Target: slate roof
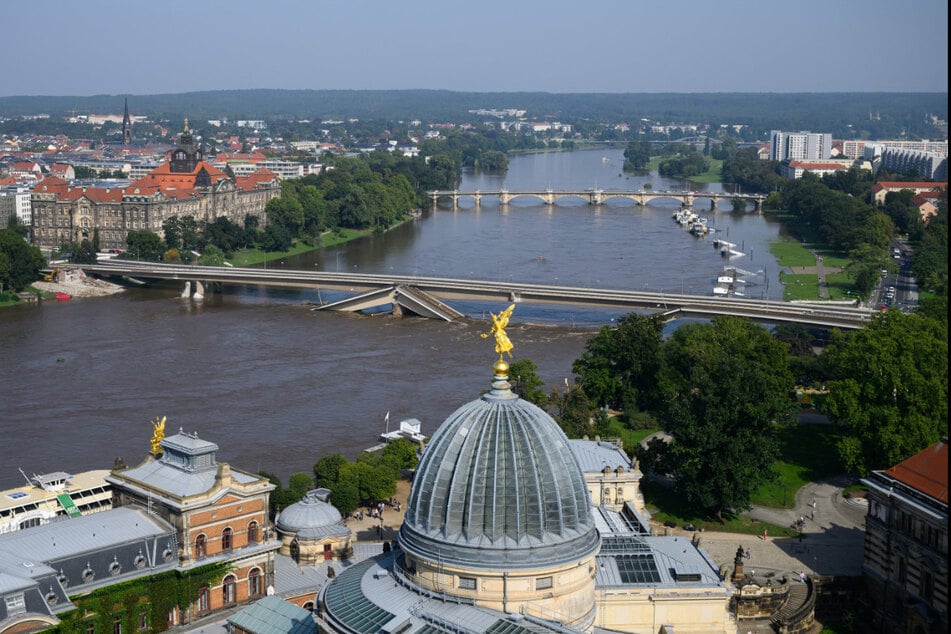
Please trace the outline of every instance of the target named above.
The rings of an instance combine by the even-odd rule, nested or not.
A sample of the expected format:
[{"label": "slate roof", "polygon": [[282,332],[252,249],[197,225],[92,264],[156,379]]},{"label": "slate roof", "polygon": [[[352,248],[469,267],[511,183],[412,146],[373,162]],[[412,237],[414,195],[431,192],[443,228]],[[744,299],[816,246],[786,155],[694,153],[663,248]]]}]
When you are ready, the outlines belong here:
[{"label": "slate roof", "polygon": [[613,471],[620,467],[627,469],[631,469],[631,462],[623,450],[613,443],[605,441],[595,441],[579,439],[570,439],[569,444],[583,472],[587,473],[602,472],[606,466]]},{"label": "slate roof", "polygon": [[274,596],[266,596],[253,604],[241,610],[228,619],[228,623],[245,631],[254,634],[311,634],[316,632],[316,624],[310,612]]}]

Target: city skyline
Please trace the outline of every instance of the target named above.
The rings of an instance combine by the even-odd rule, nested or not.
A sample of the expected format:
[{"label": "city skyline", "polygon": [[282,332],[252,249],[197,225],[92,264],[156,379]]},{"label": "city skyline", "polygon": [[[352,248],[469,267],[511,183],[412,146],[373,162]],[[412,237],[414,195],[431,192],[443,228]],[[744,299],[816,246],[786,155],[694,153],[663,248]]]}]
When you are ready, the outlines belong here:
[{"label": "city skyline", "polygon": [[223,12],[219,5],[171,0],[160,5],[96,0],[81,3],[54,0],[40,3],[14,3],[3,10],[9,26],[1,49],[17,65],[0,86],[0,96],[38,95],[155,94],[253,88],[290,89],[443,89],[466,92],[638,93],[799,92],[946,92],[948,83],[948,4],[937,0],[913,0],[905,4],[876,0],[863,3],[827,3],[817,0],[786,4],[733,0],[717,3],[688,0],[649,4],[609,0],[582,7],[572,2],[483,2],[476,6],[418,0],[407,3],[353,2],[281,2],[271,5],[235,0]]}]

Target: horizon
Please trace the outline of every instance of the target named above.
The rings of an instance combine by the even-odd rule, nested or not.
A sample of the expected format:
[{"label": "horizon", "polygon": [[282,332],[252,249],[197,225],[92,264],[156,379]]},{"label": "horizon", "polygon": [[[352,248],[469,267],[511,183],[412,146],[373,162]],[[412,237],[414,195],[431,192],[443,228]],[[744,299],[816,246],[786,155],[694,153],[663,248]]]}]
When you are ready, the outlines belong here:
[{"label": "horizon", "polygon": [[[424,0],[395,5],[366,0],[349,3],[280,3],[266,16],[250,0],[235,0],[223,11],[213,4],[171,0],[159,5],[95,0],[80,3],[54,0],[41,3],[16,3],[4,8],[8,25],[40,25],[40,40],[36,28],[10,28],[0,50],[19,62],[0,87],[0,97],[143,96],[241,90],[442,91],[461,93],[641,94],[729,94],[948,93],[948,3],[937,0],[912,0],[906,3],[873,0],[860,4],[804,0],[792,6],[743,0],[674,0],[659,6],[609,0],[584,8],[565,0],[510,2],[487,0],[475,8]],[[160,33],[155,27],[157,6],[167,18]]]}]

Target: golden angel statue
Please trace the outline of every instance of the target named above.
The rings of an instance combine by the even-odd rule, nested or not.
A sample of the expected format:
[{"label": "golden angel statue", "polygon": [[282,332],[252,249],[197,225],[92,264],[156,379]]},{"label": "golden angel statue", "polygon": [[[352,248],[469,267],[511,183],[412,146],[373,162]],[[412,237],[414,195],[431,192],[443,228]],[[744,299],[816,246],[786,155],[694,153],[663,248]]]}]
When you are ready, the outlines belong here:
[{"label": "golden angel statue", "polygon": [[164,439],[164,432],[166,420],[166,417],[162,416],[160,420],[158,417],[152,422],[153,428],[153,434],[150,441],[151,445],[151,453],[155,455],[162,453],[160,442]]},{"label": "golden angel statue", "polygon": [[490,312],[492,318],[493,324],[490,332],[481,334],[481,338],[488,338],[490,335],[494,335],[496,343],[495,350],[499,355],[500,362],[503,358],[503,354],[508,354],[511,359],[511,352],[513,345],[505,331],[515,306],[513,303],[508,308],[496,315]]}]

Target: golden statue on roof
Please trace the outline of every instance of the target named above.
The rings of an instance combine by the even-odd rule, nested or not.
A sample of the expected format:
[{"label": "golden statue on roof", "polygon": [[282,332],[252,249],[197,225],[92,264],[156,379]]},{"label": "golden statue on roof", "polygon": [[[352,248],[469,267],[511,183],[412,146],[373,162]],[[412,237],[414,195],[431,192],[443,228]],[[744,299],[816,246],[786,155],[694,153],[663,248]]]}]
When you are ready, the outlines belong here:
[{"label": "golden statue on roof", "polygon": [[489,333],[482,333],[481,338],[487,338],[493,334],[495,338],[495,350],[499,355],[499,361],[503,361],[503,354],[508,354],[511,359],[511,352],[513,345],[505,331],[514,308],[516,304],[512,304],[508,308],[496,315],[490,312],[492,318],[493,324]]},{"label": "golden statue on roof", "polygon": [[184,133],[186,133],[186,135],[189,131],[188,119],[187,116],[184,120]]},{"label": "golden statue on roof", "polygon": [[165,430],[166,417],[162,416],[160,420],[158,416],[152,423],[153,429],[153,434],[150,441],[151,445],[151,453],[156,456],[162,453],[160,442],[165,438],[164,430]]}]

